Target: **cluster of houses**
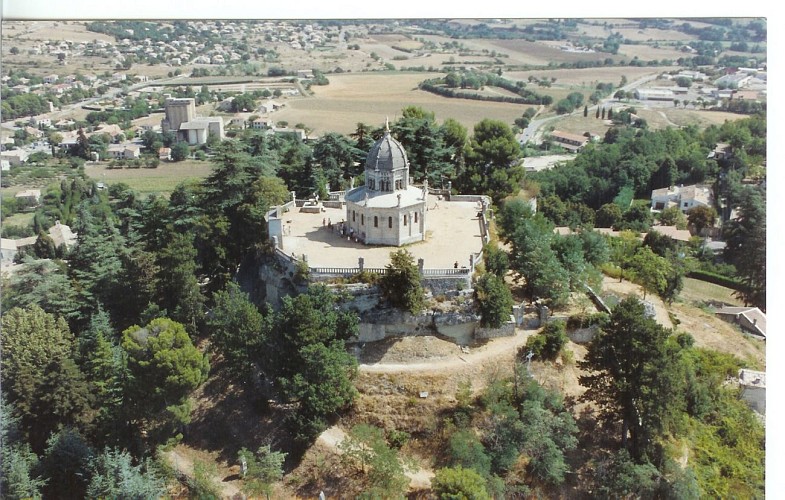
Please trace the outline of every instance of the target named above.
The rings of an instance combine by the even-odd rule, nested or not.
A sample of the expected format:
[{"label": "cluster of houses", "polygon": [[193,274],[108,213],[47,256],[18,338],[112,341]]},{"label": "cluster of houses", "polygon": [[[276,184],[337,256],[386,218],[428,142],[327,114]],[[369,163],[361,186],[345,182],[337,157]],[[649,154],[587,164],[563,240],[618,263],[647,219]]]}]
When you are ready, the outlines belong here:
[{"label": "cluster of houses", "polygon": [[[244,52],[228,44],[214,44],[210,39],[237,40],[250,34],[256,34],[264,37],[266,41],[284,43],[294,50],[311,50],[322,46],[331,38],[337,36],[341,30],[337,27],[324,26],[314,23],[299,24],[283,21],[269,21],[262,23],[250,23],[239,21],[189,21],[190,34],[182,34],[171,40],[155,40],[150,38],[138,39],[124,38],[115,43],[97,39],[90,42],[74,42],[70,40],[44,40],[27,49],[30,55],[50,55],[61,64],[66,64],[67,59],[79,56],[89,56],[109,58],[113,66],[123,65],[129,55],[152,62],[178,66],[189,64],[223,64],[242,60]],[[128,35],[134,35],[133,30],[128,29]]]},{"label": "cluster of houses", "polygon": [[[5,74],[0,80],[0,84],[9,85],[9,91],[19,94],[31,93],[39,95],[54,94],[59,96],[71,90],[78,89],[84,90],[89,89],[96,89],[102,86],[117,86],[128,80],[128,74],[121,72],[115,72],[107,76],[98,77],[92,74],[70,74],[63,76],[54,73],[42,76],[42,83],[32,83],[30,78],[22,77],[11,77]],[[143,81],[145,76],[134,76],[135,81]]]},{"label": "cluster of houses", "polygon": [[[635,99],[645,101],[672,101],[689,94],[693,95],[697,93],[698,97],[706,99],[733,99],[759,101],[766,97],[767,72],[765,68],[725,68],[725,74],[707,84],[701,84],[694,88],[674,86],[660,87],[644,87],[634,90]],[[679,78],[687,78],[694,82],[709,82],[710,78],[705,74],[699,71],[689,70],[683,70],[674,75],[668,74],[662,75],[661,79],[672,80]]]}]

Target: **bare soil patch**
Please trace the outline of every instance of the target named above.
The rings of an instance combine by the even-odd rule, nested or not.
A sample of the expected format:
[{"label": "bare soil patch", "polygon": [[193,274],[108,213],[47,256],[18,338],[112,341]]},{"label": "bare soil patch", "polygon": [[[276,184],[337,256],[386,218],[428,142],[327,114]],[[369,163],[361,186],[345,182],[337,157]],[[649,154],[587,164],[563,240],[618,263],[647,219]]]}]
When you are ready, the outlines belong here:
[{"label": "bare soil patch", "polygon": [[677,329],[691,334],[694,338],[697,346],[715,350],[734,355],[745,361],[753,368],[765,371],[766,363],[766,345],[765,341],[752,338],[742,332],[739,328],[720,319],[711,313],[690,305],[682,303],[675,303],[669,308],[679,323]]},{"label": "bare soil patch", "polygon": [[653,305],[656,313],[655,318],[657,322],[667,328],[672,328],[673,325],[668,315],[668,310],[662,299],[655,295],[647,293],[644,300],[644,294],[641,286],[625,280],[621,282],[617,279],[605,276],[603,282],[603,291],[606,293],[610,292],[615,295],[620,299],[630,296],[635,296]]}]

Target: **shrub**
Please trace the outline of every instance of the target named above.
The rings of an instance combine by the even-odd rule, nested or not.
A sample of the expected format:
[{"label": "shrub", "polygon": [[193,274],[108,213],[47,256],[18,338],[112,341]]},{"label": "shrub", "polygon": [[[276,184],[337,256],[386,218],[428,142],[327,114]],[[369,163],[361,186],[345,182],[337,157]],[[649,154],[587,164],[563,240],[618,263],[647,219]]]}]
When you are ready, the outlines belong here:
[{"label": "shrub", "polygon": [[562,320],[548,322],[541,332],[536,335],[529,338],[524,348],[525,352],[521,353],[525,355],[531,351],[538,358],[546,360],[552,360],[556,358],[568,340],[566,333],[565,324]]}]

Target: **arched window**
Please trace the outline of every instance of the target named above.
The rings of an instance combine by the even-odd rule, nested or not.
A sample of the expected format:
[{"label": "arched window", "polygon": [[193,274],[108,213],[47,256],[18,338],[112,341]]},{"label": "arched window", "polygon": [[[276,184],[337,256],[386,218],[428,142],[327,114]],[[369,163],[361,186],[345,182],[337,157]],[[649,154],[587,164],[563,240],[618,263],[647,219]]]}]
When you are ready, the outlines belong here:
[{"label": "arched window", "polygon": [[352,214],[352,222],[355,222],[356,220],[356,213],[353,209]]},{"label": "arched window", "polygon": [[391,228],[393,227],[393,220],[391,216],[388,219],[388,227]]},{"label": "arched window", "polygon": [[361,225],[364,225],[364,214],[361,214]]},{"label": "arched window", "polygon": [[404,215],[403,218],[403,225],[406,226],[407,226],[407,215]]},{"label": "arched window", "polygon": [[415,224],[418,223],[418,212],[414,212],[414,222]]},{"label": "arched window", "polygon": [[378,227],[378,216],[374,216],[374,227]]}]

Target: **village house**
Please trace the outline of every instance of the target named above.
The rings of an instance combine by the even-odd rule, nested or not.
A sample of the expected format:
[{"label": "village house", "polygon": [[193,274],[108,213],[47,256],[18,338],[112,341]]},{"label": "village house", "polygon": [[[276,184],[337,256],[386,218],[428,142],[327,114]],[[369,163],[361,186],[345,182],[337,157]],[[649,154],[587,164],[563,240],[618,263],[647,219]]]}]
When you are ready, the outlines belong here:
[{"label": "village house", "polygon": [[766,338],[766,315],[758,307],[734,307],[728,306],[715,311],[715,315],[727,322],[739,325],[742,330],[746,332],[759,337]]},{"label": "village house", "polygon": [[19,250],[17,246],[17,242],[13,239],[1,238],[0,241],[0,261],[3,267],[9,266],[13,264],[17,254]]},{"label": "village house", "polygon": [[696,185],[685,186],[681,185],[677,187],[670,187],[653,190],[651,196],[651,209],[657,211],[674,206],[678,206],[681,211],[685,213],[691,209],[698,206],[711,206],[712,193],[710,188],[706,186]]},{"label": "village house", "polygon": [[40,203],[41,199],[41,191],[37,189],[32,189],[28,190],[21,191],[15,194],[15,198],[18,202],[26,204],[28,206],[36,206]]},{"label": "village house", "polygon": [[262,113],[268,114],[280,109],[282,105],[273,101],[270,101],[263,103],[259,106],[258,111]]},{"label": "village house", "polygon": [[53,226],[49,228],[48,232],[54,243],[57,248],[63,247],[67,251],[72,249],[77,243],[77,236],[68,225],[63,224],[62,225],[58,219]]},{"label": "village house", "polygon": [[730,144],[724,143],[717,143],[714,149],[709,153],[708,158],[712,158],[716,160],[721,160],[730,158],[732,154],[732,148]]},{"label": "village house", "polygon": [[585,136],[563,132],[555,129],[550,135],[551,139],[562,147],[572,152],[578,152],[589,142],[589,138]]},{"label": "village house", "polygon": [[733,93],[731,98],[734,99],[750,101],[759,101],[759,92],[755,90],[738,90]]},{"label": "village house", "polygon": [[129,143],[108,145],[107,152],[110,157],[114,159],[138,159],[140,156],[140,146]]},{"label": "village house", "polygon": [[57,74],[51,74],[43,77],[43,80],[42,78],[44,84],[53,84],[57,82],[59,78]]},{"label": "village house", "polygon": [[171,159],[171,148],[165,147],[161,147],[158,151],[158,156],[159,160],[163,160],[170,161]]},{"label": "village house", "polygon": [[283,136],[288,137],[292,137],[301,141],[306,141],[307,137],[304,130],[300,129],[293,129],[286,127],[272,127],[269,132],[275,135]]},{"label": "village house", "polygon": [[40,115],[41,116],[30,117],[30,124],[35,127],[45,127],[47,128],[53,126],[50,118],[46,116]]},{"label": "village house", "polygon": [[0,152],[0,159],[5,160],[9,162],[10,166],[17,166],[21,165],[26,161],[30,154],[26,151],[21,149],[14,149],[16,150],[4,151]]},{"label": "village house", "polygon": [[265,129],[273,127],[273,122],[267,118],[257,118],[251,123],[251,127],[255,129]]}]

